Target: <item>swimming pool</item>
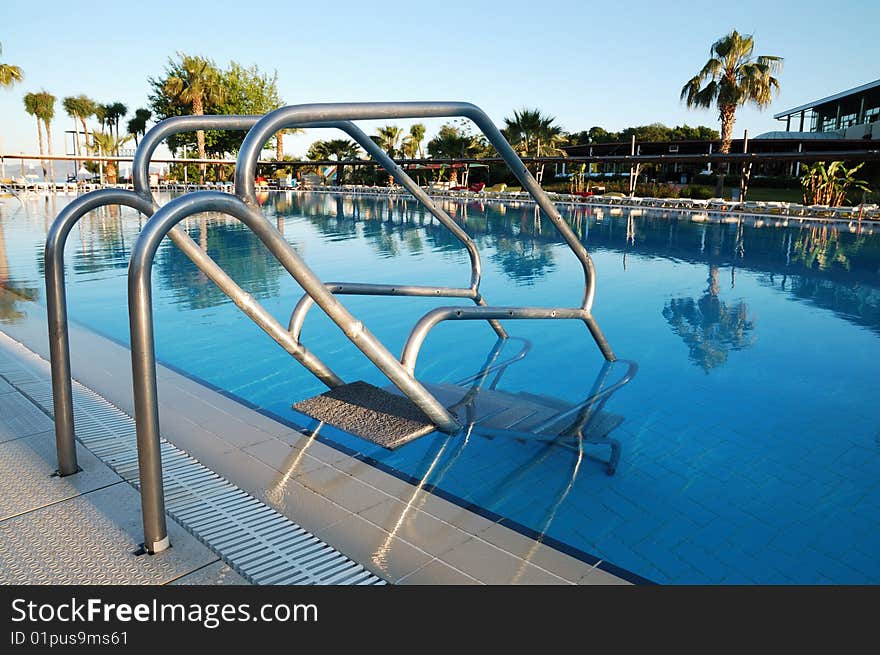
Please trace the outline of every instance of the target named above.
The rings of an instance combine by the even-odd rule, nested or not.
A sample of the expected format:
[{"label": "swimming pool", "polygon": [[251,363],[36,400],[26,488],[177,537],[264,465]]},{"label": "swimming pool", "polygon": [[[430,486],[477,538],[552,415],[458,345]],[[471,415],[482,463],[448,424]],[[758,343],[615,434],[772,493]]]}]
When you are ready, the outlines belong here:
[{"label": "swimming pool", "polygon": [[[749,227],[737,223],[695,222],[686,214],[596,215],[587,207],[562,211],[593,255],[599,278],[594,313],[618,356],[638,362],[639,375],[612,396],[604,410],[623,420],[612,432],[623,448],[616,474],[606,475],[603,450],[587,448],[589,457],[578,465],[576,452],[535,441],[431,434],[392,452],[332,429],[322,431],[322,439],[408,479],[424,480],[435,492],[586,560],[598,557],[647,580],[666,583],[880,583],[880,458],[880,417],[874,392],[880,336],[880,237],[824,227]],[[463,285],[469,277],[468,257],[457,241],[413,201],[316,194],[273,194],[263,210],[324,280]],[[325,389],[246,318],[168,242],[160,249],[153,275],[157,348],[160,359],[291,422],[305,423],[289,405]],[[483,292],[491,304],[575,305],[581,296],[583,279],[578,262],[531,206],[448,202],[444,206],[475,236],[484,262]],[[107,209],[85,218],[71,236],[67,252],[70,314],[73,319],[116,340],[128,341],[125,284],[127,259],[141,219],[127,210]],[[576,402],[588,394],[603,361],[590,336],[576,321],[519,321],[508,324],[510,334],[531,341],[531,352],[506,370],[498,387]],[[248,232],[230,220],[194,217],[186,229],[243,286],[284,324],[302,292]],[[47,223],[65,200],[58,197],[57,206],[2,200],[0,284],[42,302],[42,248]],[[496,341],[486,324],[445,323],[431,333],[419,358],[418,378],[434,383],[455,382],[477,371]],[[432,299],[349,297],[341,300],[396,353],[416,319],[439,303]],[[302,340],[347,379],[385,385],[380,374],[318,310],[307,318]],[[24,305],[6,302],[0,309],[0,321],[13,321]]]}]

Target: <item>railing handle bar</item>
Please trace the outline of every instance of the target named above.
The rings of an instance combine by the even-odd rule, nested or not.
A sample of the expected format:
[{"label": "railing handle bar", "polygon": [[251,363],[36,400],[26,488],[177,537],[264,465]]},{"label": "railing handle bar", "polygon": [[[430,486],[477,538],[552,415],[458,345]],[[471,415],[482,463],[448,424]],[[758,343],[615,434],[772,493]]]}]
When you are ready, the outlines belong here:
[{"label": "railing handle bar", "polygon": [[[479,305],[479,289],[482,273],[482,266],[479,251],[470,235],[462,228],[441,208],[432,199],[387,153],[356,125],[350,121],[324,121],[299,124],[298,128],[334,128],[342,130],[354,140],[400,184],[405,188],[444,226],[462,243],[468,254],[471,266],[470,288],[475,292],[471,297]],[[489,323],[499,338],[507,338],[507,333],[498,321],[490,320]],[[240,196],[248,202],[249,198],[242,192]],[[404,293],[392,295],[412,295]],[[380,293],[374,295],[386,295]]]},{"label": "railing handle bar", "polygon": [[[586,249],[562,218],[557,209],[500,132],[484,112],[473,104],[458,102],[400,102],[396,103],[335,103],[287,106],[271,112],[262,118],[246,136],[239,153],[235,174],[236,193],[252,205],[257,205],[254,177],[259,155],[266,140],[278,130],[303,124],[339,121],[398,118],[442,117],[461,116],[471,119],[487,138],[523,186],[545,212],[582,265],[585,281],[585,289],[581,307],[589,313],[595,296],[595,267]],[[613,361],[614,356],[610,346],[596,323],[591,319],[588,323],[591,333],[606,360]]]},{"label": "railing handle bar", "polygon": [[[423,297],[463,298],[472,300],[475,304],[485,306],[485,302],[479,292],[471,288],[467,289],[452,287],[432,287],[411,285],[368,284],[362,283],[329,282],[324,284],[331,293],[338,295],[367,295]],[[304,294],[295,306],[291,314],[288,325],[288,329],[299,342],[301,334],[306,316],[315,303],[311,296]],[[508,338],[505,331],[505,336],[498,336],[502,339]]]},{"label": "railing handle bar", "polygon": [[[82,217],[101,206],[114,205],[128,206],[150,218],[157,207],[149,186],[149,163],[158,144],[172,134],[198,129],[246,130],[259,120],[260,116],[187,116],[166,119],[147,132],[136,154],[133,173],[135,192],[116,189],[97,190],[79,197],[62,209],[48,231],[44,255],[44,265],[47,301],[47,314],[58,471],[61,476],[74,474],[79,470],[76,454],[68,323],[64,269],[64,250],[69,233]],[[210,259],[206,257],[195,263],[271,336],[291,354],[305,350],[292,341],[283,327],[262,308]],[[176,226],[169,236],[191,259],[199,247],[182,229]],[[344,383],[313,355],[306,354],[305,359],[315,361],[313,372],[329,387]]]},{"label": "railing handle bar", "polygon": [[201,191],[176,198],[157,211],[151,220],[146,223],[133,249],[128,272],[128,290],[133,384],[145,542],[145,548],[150,552],[159,552],[169,546],[164,508],[153,316],[151,270],[161,240],[172,228],[189,215],[211,211],[224,213],[238,219],[254,232],[306,291],[316,294],[325,293],[331,301],[325,311],[344,331],[347,337],[366,354],[377,367],[416,404],[439,429],[451,433],[461,428],[455,418],[417,381],[409,375],[385,347],[330,294],[278,231],[259,211],[248,206],[239,197],[219,192]]},{"label": "railing handle bar", "polygon": [[581,320],[589,326],[593,319],[587,310],[580,308],[509,307],[441,307],[428,312],[416,323],[403,348],[400,361],[406,370],[413,374],[418,355],[424,341],[431,329],[443,321],[458,320],[485,320],[489,318],[508,320],[533,319],[570,319]]}]

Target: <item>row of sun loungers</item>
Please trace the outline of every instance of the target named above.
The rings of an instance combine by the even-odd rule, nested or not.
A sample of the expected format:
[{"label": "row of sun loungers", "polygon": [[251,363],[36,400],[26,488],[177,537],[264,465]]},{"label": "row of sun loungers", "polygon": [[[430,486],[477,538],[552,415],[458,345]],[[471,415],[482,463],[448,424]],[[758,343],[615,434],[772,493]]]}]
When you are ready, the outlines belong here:
[{"label": "row of sun loungers", "polygon": [[[558,204],[632,207],[648,209],[736,213],[751,215],[776,215],[831,220],[880,220],[880,205],[866,204],[848,207],[832,207],[824,205],[808,205],[777,201],[736,201],[719,198],[708,199],[633,197],[611,194],[585,196],[575,194],[547,193],[551,200]],[[490,200],[510,202],[534,202],[529,194],[517,188],[509,188],[502,184],[476,191],[429,186],[423,188],[431,196],[444,198]],[[0,186],[0,192],[22,196],[31,193],[57,193],[74,194],[102,188],[132,189],[132,184],[102,185],[87,183],[37,183],[31,184],[5,183]],[[357,193],[362,195],[385,196],[409,195],[401,186],[330,185],[305,188],[315,191],[333,193]],[[187,192],[201,190],[217,190],[233,192],[232,182],[203,184],[165,183],[153,187],[153,191]]]},{"label": "row of sun loungers", "polygon": [[[555,193],[548,193],[549,198],[556,204],[566,204],[629,207],[660,209],[692,210],[706,212],[740,213],[750,215],[771,215],[840,220],[880,220],[880,204],[865,204],[848,207],[832,207],[824,205],[808,205],[778,201],[736,201],[719,198],[704,199],[632,197],[616,195],[595,195],[589,196]],[[531,195],[520,190],[494,190],[486,189],[480,192],[439,189],[427,187],[426,191],[432,196],[462,199],[483,199],[507,201],[532,202]],[[349,192],[381,196],[408,194],[402,187],[377,187],[354,185],[319,187],[329,192]]]}]

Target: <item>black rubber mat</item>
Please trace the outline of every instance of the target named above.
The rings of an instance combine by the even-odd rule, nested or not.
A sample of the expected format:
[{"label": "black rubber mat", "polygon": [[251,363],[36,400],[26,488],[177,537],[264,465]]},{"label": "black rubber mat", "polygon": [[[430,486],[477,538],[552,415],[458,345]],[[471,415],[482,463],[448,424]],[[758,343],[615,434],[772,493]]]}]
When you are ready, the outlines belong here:
[{"label": "black rubber mat", "polygon": [[356,381],[333,389],[325,393],[296,403],[292,407],[296,410],[338,428],[368,440],[389,449],[393,449],[433,431],[435,427],[420,410],[407,398],[379,388],[362,381]]}]

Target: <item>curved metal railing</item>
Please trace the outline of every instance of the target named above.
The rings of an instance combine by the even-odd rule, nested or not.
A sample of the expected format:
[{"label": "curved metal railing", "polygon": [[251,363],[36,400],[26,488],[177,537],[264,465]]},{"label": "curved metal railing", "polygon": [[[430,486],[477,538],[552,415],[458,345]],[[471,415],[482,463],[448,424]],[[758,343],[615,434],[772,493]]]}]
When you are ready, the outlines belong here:
[{"label": "curved metal railing", "polygon": [[326,296],[319,299],[325,311],[344,331],[347,337],[365,353],[426,415],[439,428],[447,432],[455,432],[459,427],[458,422],[424,387],[405,371],[390,352],[326,290],[323,284],[305,264],[275,227],[265,220],[262,213],[236,196],[212,191],[201,191],[176,198],[157,211],[143,229],[132,252],[128,275],[128,288],[133,382],[142,502],[145,533],[145,548],[150,552],[159,552],[169,546],[165,520],[162,481],[155,348],[153,331],[151,274],[153,259],[161,241],[179,222],[190,215],[210,211],[223,213],[238,219],[252,230],[303,288],[316,295],[322,292]]},{"label": "curved metal railing", "polygon": [[[58,471],[61,476],[78,472],[75,442],[75,425],[73,412],[69,336],[64,268],[64,249],[69,233],[84,215],[102,206],[119,205],[131,207],[149,217],[158,209],[149,186],[149,164],[157,146],[170,135],[201,129],[248,130],[259,120],[260,116],[186,116],[166,119],[147,132],[136,153],[133,168],[133,191],[117,189],[104,189],[91,192],[77,198],[60,211],[48,231],[44,255],[48,327]],[[307,351],[291,337],[287,330],[233,281],[181,228],[175,228],[170,235],[175,244],[213,281],[221,287],[245,313],[291,354],[315,362],[313,373],[329,386],[338,386],[343,381],[316,358],[308,356]]]},{"label": "curved metal railing", "polygon": [[[310,269],[273,225],[264,219],[256,198],[255,175],[258,158],[264,143],[278,131],[293,127],[340,127],[356,139],[394,177],[426,205],[468,248],[472,262],[471,297],[479,307],[456,308],[457,318],[488,320],[498,332],[500,318],[577,318],[585,322],[605,359],[613,362],[614,355],[590,313],[595,293],[595,269],[588,253],[496,127],[480,109],[468,103],[349,103],[288,106],[270,113],[255,123],[241,145],[235,172],[235,195],[207,191],[195,192],[176,199],[159,209],[144,227],[132,253],[128,275],[129,308],[134,395],[146,550],[155,553],[169,546],[164,514],[154,336],[153,331],[151,274],[153,259],[161,241],[181,220],[196,213],[220,212],[238,219],[254,232],[310,297],[395,386],[417,406],[438,429],[451,434],[461,428],[458,420],[412,375],[412,370],[396,359],[378,339],[340,303],[334,294]],[[546,213],[582,265],[585,283],[583,299],[579,308],[488,308],[478,291],[480,275],[479,255],[469,236],[441,211],[390,157],[365,141],[368,137],[348,122],[352,120],[456,116],[469,117],[483,132],[542,210]],[[373,285],[337,283],[343,292],[393,295],[402,288],[395,285]],[[298,336],[308,303],[291,317],[292,330],[287,334],[300,347]],[[311,369],[322,363],[303,348],[298,358]],[[411,295],[438,295],[435,288],[428,294],[424,287],[403,287]],[[464,289],[448,288],[461,297]],[[207,256],[199,249],[197,260]]]}]

